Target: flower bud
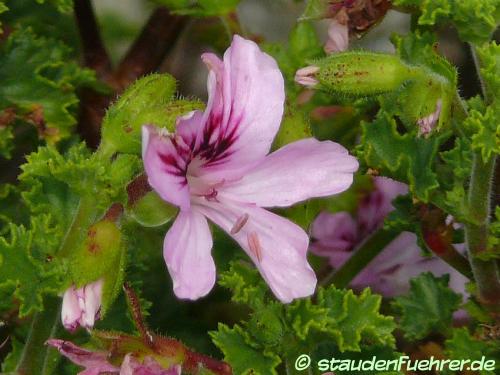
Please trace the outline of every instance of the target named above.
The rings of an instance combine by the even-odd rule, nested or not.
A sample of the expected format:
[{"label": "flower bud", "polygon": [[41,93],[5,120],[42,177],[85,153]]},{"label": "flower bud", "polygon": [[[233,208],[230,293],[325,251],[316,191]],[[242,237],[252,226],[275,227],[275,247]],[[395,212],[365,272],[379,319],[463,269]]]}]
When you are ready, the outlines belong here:
[{"label": "flower bud", "polygon": [[319,82],[315,77],[315,75],[319,72],[320,68],[316,66],[307,66],[309,67],[302,68],[296,71],[295,80],[297,83],[302,85],[306,87],[315,87]]},{"label": "flower bud", "polygon": [[311,67],[300,69],[297,73],[301,79],[298,83],[304,83],[317,82],[316,88],[348,95],[359,96],[368,96],[393,91],[399,88],[406,81],[420,77],[420,71],[416,68],[405,64],[399,57],[392,55],[369,52],[361,52],[358,51],[334,54],[316,63],[316,69],[312,69]]},{"label": "flower bud", "polygon": [[104,315],[120,289],[124,271],[125,247],[120,230],[114,221],[102,220],[91,226],[87,232],[87,236],[81,245],[71,255],[69,259],[70,263],[69,275],[70,285],[63,295],[62,317],[63,325],[70,330],[75,330],[79,325],[88,329],[92,328],[95,320]]},{"label": "flower bud", "polygon": [[99,279],[99,280],[77,289],[74,285],[67,289],[63,297],[62,310],[61,314],[62,322],[65,328],[71,331],[75,330],[80,326],[89,329],[93,328],[95,320],[98,319],[101,307],[103,279]]},{"label": "flower bud", "polygon": [[174,78],[167,74],[152,74],[138,80],[126,90],[122,95],[108,110],[102,124],[102,143],[100,147],[106,153],[122,152],[139,154],[141,150],[141,127],[145,124],[153,124],[159,127],[165,127],[171,131],[174,130],[177,117],[193,110],[201,108],[201,104],[195,101],[181,100],[174,100],[176,85]]}]

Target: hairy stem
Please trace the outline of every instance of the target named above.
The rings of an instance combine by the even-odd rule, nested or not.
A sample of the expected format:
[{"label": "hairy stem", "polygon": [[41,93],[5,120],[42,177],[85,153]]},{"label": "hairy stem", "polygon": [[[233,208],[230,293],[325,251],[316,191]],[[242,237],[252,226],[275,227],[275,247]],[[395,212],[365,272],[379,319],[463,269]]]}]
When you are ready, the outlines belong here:
[{"label": "hairy stem", "polygon": [[[57,297],[46,298],[44,310],[34,315],[26,343],[25,343],[21,357],[16,369],[16,373],[20,375],[31,375],[46,374],[48,369],[55,365],[49,358],[52,349],[45,346],[45,342],[55,333],[59,324],[60,318],[59,312],[61,307],[61,300]],[[60,357],[55,357],[56,361]]]},{"label": "hairy stem", "polygon": [[489,97],[487,88],[483,78],[480,72],[481,72],[481,65],[475,46],[471,44],[470,47],[471,54],[473,59],[477,74],[481,88],[482,95],[484,100],[487,104],[491,103],[491,98]]},{"label": "hairy stem", "polygon": [[488,309],[495,313],[500,313],[500,277],[498,268],[496,262],[482,260],[477,257],[487,250],[487,241],[490,218],[490,200],[492,189],[493,176],[495,165],[495,157],[485,162],[479,153],[475,153],[474,158],[468,198],[469,209],[472,215],[473,221],[465,224],[466,243],[472,270],[477,286],[478,299]]},{"label": "hairy stem", "polygon": [[346,288],[352,280],[393,240],[394,240],[399,233],[395,231],[382,229],[376,232],[366,240],[355,250],[353,255],[338,269],[334,271],[319,283],[322,285],[332,284],[339,288]]}]

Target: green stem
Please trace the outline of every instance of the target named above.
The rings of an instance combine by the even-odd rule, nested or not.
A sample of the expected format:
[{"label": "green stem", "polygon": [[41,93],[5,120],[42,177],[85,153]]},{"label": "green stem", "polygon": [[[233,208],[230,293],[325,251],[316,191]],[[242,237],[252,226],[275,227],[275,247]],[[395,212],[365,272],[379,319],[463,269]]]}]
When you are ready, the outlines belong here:
[{"label": "green stem", "polygon": [[359,246],[354,253],[339,269],[334,271],[319,283],[322,285],[332,284],[339,288],[346,288],[352,280],[393,240],[394,240],[399,233],[395,231],[382,229],[376,232]]},{"label": "green stem", "polygon": [[477,74],[481,88],[482,95],[484,100],[487,104],[491,103],[491,98],[489,97],[487,88],[483,78],[481,74],[481,63],[479,58],[477,54],[476,48],[475,46],[471,44],[470,47],[471,54],[474,62]]},{"label": "green stem", "polygon": [[489,310],[496,313],[500,313],[500,277],[497,264],[493,261],[485,261],[477,257],[487,250],[487,243],[490,214],[490,201],[495,163],[495,157],[485,162],[479,153],[475,153],[473,163],[472,172],[468,196],[468,204],[473,221],[465,224],[466,243],[472,270],[477,287],[478,299]]},{"label": "green stem", "polygon": [[[61,299],[58,297],[51,297],[46,299],[44,310],[34,315],[31,325],[27,340],[22,352],[21,357],[16,369],[16,373],[20,375],[28,375],[47,374],[46,370],[49,365],[48,357],[51,353],[52,349],[48,348],[45,343],[55,332],[59,324],[60,318],[59,312],[61,307]],[[51,367],[55,364],[51,363]]]}]

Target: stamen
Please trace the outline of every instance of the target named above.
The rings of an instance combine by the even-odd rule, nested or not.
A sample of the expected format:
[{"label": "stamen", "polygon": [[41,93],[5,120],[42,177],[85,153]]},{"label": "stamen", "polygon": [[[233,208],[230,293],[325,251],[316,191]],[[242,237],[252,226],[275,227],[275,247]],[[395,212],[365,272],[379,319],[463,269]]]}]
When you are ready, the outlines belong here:
[{"label": "stamen", "polygon": [[262,261],[262,249],[259,238],[257,232],[250,232],[247,236],[248,245],[250,250],[256,257],[259,263],[260,262]]},{"label": "stamen", "polygon": [[209,192],[206,194],[204,194],[205,199],[208,201],[214,201],[218,202],[217,198],[218,192],[214,188],[210,188]]},{"label": "stamen", "polygon": [[247,222],[249,218],[249,216],[246,212],[245,214],[239,217],[230,231],[230,234],[233,235],[237,234],[245,225]]}]

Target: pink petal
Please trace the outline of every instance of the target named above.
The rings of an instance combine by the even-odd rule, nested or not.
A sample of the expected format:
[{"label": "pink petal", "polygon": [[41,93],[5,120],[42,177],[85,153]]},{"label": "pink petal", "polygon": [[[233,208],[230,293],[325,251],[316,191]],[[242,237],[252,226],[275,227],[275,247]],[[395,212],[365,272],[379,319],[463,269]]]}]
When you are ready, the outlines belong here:
[{"label": "pink petal", "polygon": [[324,49],[327,54],[331,54],[335,52],[341,52],[347,50],[349,45],[349,31],[348,27],[347,22],[340,22],[335,18],[330,21],[328,29],[328,39],[325,44]]},{"label": "pink petal", "polygon": [[99,315],[100,310],[101,306],[102,294],[103,280],[101,279],[83,287],[83,292],[84,296],[83,300],[80,300],[80,306],[83,311],[80,324],[84,327],[88,328],[92,328],[94,326],[95,320]]},{"label": "pink petal", "polygon": [[209,100],[205,114],[205,125],[203,131],[198,134],[199,157],[209,160],[205,167],[205,173],[222,174],[227,179],[230,173],[238,177],[241,173],[242,169],[253,165],[265,156],[269,151],[273,140],[279,128],[282,116],[285,97],[283,77],[274,59],[261,51],[254,42],[235,35],[231,45],[224,55],[223,63],[213,54],[205,54],[201,57],[210,69],[208,81]]},{"label": "pink petal", "polygon": [[316,282],[316,276],[307,261],[308,236],[301,228],[290,221],[254,205],[236,202],[220,197],[220,201],[213,201],[209,202],[203,199],[199,199],[196,204],[196,208],[202,212],[211,220],[233,237],[253,261],[278,299],[286,304],[296,298],[308,296],[314,293]]},{"label": "pink petal", "polygon": [[161,366],[151,357],[145,357],[141,364],[135,357],[130,354],[127,354],[122,362],[122,366],[120,371],[120,375],[181,375],[181,368],[177,365],[170,368],[166,369]]},{"label": "pink petal", "polygon": [[340,212],[333,214],[326,212],[321,212],[311,225],[311,235],[313,242],[310,247],[311,251],[315,254],[319,256],[329,257],[331,265],[336,268],[346,260],[350,256],[350,252],[359,241],[359,237],[357,228],[357,224],[349,213],[345,212]]},{"label": "pink petal", "polygon": [[155,127],[151,126],[143,126],[142,131],[143,160],[146,173],[148,177],[148,181],[152,188],[165,200],[184,209],[188,209],[190,205],[190,199],[189,190],[186,177],[187,164],[185,155],[180,155],[178,148],[176,148],[169,137],[160,135]]},{"label": "pink petal", "polygon": [[80,319],[82,314],[79,304],[77,295],[75,287],[72,286],[66,290],[63,296],[63,299],[61,313],[61,317],[63,325],[67,330],[73,331],[78,328]]},{"label": "pink petal", "polygon": [[262,207],[287,206],[314,197],[321,197],[339,193],[345,190],[352,184],[354,172],[358,169],[358,161],[350,155],[344,147],[331,141],[319,141],[313,138],[308,138],[289,144],[267,156],[264,161],[246,174],[242,179],[224,187],[224,192],[236,200],[255,204]]},{"label": "pink petal", "polygon": [[63,355],[76,364],[85,367],[85,370],[79,373],[79,375],[98,375],[102,373],[119,373],[119,369],[107,362],[107,357],[108,353],[99,351],[91,351],[77,346],[71,342],[57,339],[49,339],[47,344],[55,348]]},{"label": "pink petal", "polygon": [[212,243],[212,237],[205,217],[194,209],[190,211],[181,211],[170,229],[167,233],[164,242],[164,258],[173,281],[173,286],[176,296],[180,298],[192,299],[193,300],[206,295],[212,288],[215,282],[215,265],[211,255]]},{"label": "pink petal", "polygon": [[397,196],[407,194],[408,190],[408,186],[407,185],[385,177],[374,177],[374,187],[376,188],[361,201],[358,207],[358,219],[361,235],[366,236],[382,225],[385,218],[394,209],[392,202]]}]

